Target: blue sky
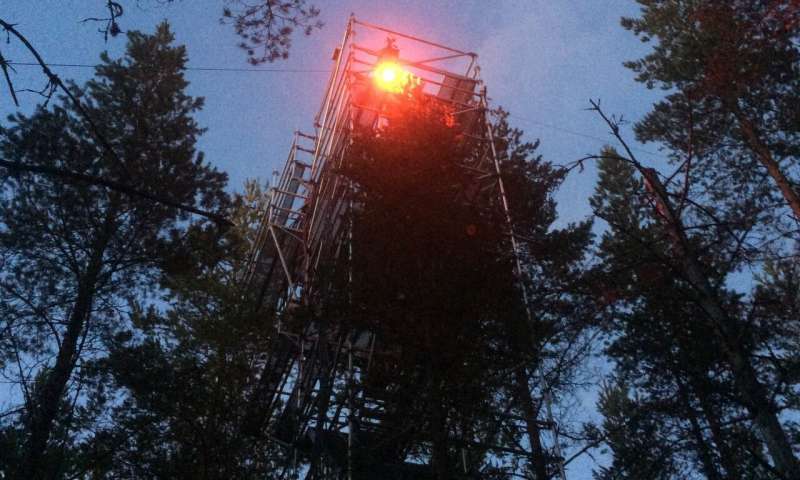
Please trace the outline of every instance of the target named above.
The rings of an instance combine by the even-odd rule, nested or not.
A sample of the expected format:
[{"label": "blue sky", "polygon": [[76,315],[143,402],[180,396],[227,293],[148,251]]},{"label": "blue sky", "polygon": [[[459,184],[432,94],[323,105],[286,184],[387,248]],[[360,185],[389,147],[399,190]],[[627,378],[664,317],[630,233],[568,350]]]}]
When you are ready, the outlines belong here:
[{"label": "blue sky", "polygon": [[[349,14],[462,49],[477,52],[492,103],[510,110],[512,123],[526,131],[528,138],[542,140],[541,152],[554,163],[566,163],[601,148],[609,130],[592,113],[585,111],[589,98],[600,98],[610,113],[621,113],[631,120],[640,119],[662,92],[646,90],[621,63],[639,56],[648,48],[619,26],[620,16],[637,14],[638,7],[633,0],[533,0],[389,1],[352,0],[320,3],[325,27],[310,37],[295,37],[290,58],[264,68],[323,70],[331,67],[330,54],[339,41]],[[266,178],[284,161],[294,129],[309,131],[324,90],[327,73],[317,72],[221,72],[189,71],[190,94],[206,97],[206,108],[197,118],[208,130],[200,144],[209,161],[230,174],[232,188],[237,188],[246,177]],[[82,18],[104,15],[100,0],[2,0],[2,17],[16,23],[50,63],[95,63],[102,49],[118,55],[124,47],[123,36],[104,42],[97,23],[79,23]],[[123,29],[151,30],[161,19],[169,19],[179,43],[187,44],[190,67],[248,67],[231,28],[218,23],[222,0],[185,0],[167,4],[162,0],[130,0],[121,22]],[[558,196],[561,221],[579,220],[590,214],[587,200],[596,179],[591,168],[569,177]],[[17,86],[40,89],[45,80],[36,68],[20,66]],[[84,81],[92,70],[63,67],[54,69],[63,77]],[[5,57],[18,61],[30,60],[24,52],[11,45],[4,48]],[[14,109],[6,91],[0,94],[0,111],[3,117]],[[39,100],[35,94],[22,93],[22,111],[29,111]],[[647,163],[664,163],[659,156],[639,152]],[[653,145],[643,149],[658,153]]]},{"label": "blue sky", "polygon": [[[528,139],[541,139],[541,154],[559,165],[598,151],[605,142],[612,142],[607,128],[595,114],[585,111],[589,98],[600,98],[608,113],[622,114],[632,121],[640,118],[663,93],[649,90],[633,81],[633,74],[622,66],[623,61],[641,56],[649,48],[619,26],[620,16],[637,14],[638,7],[633,0],[469,0],[454,1],[410,0],[347,0],[319,2],[325,27],[309,37],[295,37],[289,60],[259,67],[298,70],[325,70],[332,67],[331,56],[351,12],[359,18],[465,50],[477,52],[492,103],[511,111],[511,123],[526,131]],[[268,179],[273,170],[282,167],[295,129],[311,132],[312,121],[321,101],[328,74],[320,72],[223,72],[189,71],[190,94],[206,97],[205,109],[198,116],[199,123],[208,129],[199,146],[210,162],[229,173],[232,189],[237,189],[246,178]],[[96,23],[79,23],[83,18],[103,15],[103,0],[0,0],[0,18],[15,23],[48,62],[94,64],[103,49],[117,56],[124,48],[124,36],[104,42]],[[163,18],[170,21],[178,42],[187,45],[190,66],[249,68],[230,27],[218,23],[222,0],[184,0],[168,4],[163,0],[125,0],[126,12],[120,20],[122,28],[149,31]],[[560,222],[581,220],[590,214],[588,203],[596,178],[591,165],[583,173],[573,172],[558,194]],[[46,82],[36,68],[19,66],[15,81],[18,87],[39,89]],[[93,73],[91,69],[53,68],[63,78],[84,81]],[[4,56],[12,61],[29,62],[31,58],[13,44],[2,46]],[[570,479],[590,479],[590,461],[577,462],[570,470]],[[8,92],[0,89],[0,114],[4,117],[15,110]],[[21,110],[29,113],[40,99],[35,94],[20,93]],[[652,165],[666,167],[662,156],[641,151],[641,160]],[[657,153],[657,147],[648,144],[643,150]]]}]

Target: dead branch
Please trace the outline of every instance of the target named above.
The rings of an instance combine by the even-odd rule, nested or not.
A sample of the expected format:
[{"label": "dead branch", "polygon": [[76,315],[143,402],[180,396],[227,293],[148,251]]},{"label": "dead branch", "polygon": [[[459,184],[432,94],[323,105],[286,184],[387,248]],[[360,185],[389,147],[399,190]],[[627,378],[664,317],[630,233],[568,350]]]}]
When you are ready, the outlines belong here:
[{"label": "dead branch", "polygon": [[10,93],[14,102],[15,106],[19,107],[19,102],[12,82],[8,71],[9,67],[12,71],[15,71],[8,61],[4,57],[0,51],[0,67],[2,70]]},{"label": "dead branch", "polygon": [[112,0],[106,0],[106,8],[109,13],[109,17],[89,17],[82,20],[81,23],[92,22],[105,22],[106,26],[98,31],[104,35],[104,39],[107,43],[109,35],[113,37],[122,32],[117,22],[117,18],[123,15],[124,11],[122,5]]}]

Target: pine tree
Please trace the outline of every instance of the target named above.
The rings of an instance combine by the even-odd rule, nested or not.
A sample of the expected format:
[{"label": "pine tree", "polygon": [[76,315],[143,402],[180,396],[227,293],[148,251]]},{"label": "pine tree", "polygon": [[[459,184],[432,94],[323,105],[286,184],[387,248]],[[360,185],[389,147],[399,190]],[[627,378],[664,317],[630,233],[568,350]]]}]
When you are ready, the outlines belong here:
[{"label": "pine tree", "polygon": [[631,399],[625,385],[607,385],[601,393],[598,406],[604,417],[603,429],[606,433],[606,442],[613,455],[611,465],[600,468],[593,477],[598,480],[633,480],[647,478],[662,480],[674,480],[687,477],[676,461],[676,450],[681,448],[674,443],[664,440],[671,437],[668,424],[662,416],[643,405],[636,399]]},{"label": "pine tree", "polygon": [[192,227],[167,259],[161,280],[166,308],[136,309],[130,325],[123,325],[109,336],[108,355],[94,362],[100,386],[124,400],[108,406],[110,422],[80,445],[79,469],[96,471],[113,478],[190,478],[205,479],[228,478],[257,479],[275,475],[281,452],[267,435],[246,434],[251,393],[258,383],[259,367],[273,331],[266,327],[262,312],[257,311],[242,279],[249,253],[250,217],[263,195],[257,185],[249,182],[244,195],[236,198],[230,215],[236,226],[221,237],[215,229]]},{"label": "pine tree", "polygon": [[[574,365],[559,365],[551,359],[569,357],[563,350],[580,347],[582,300],[576,285],[589,238],[589,222],[552,230],[556,216],[553,195],[564,174],[536,154],[537,144],[522,142],[522,132],[509,127],[502,113],[495,130],[516,233],[526,242],[519,252],[524,269],[533,277],[529,299],[534,318],[526,316],[508,237],[510,233],[494,182],[479,179],[469,167],[487,147],[462,134],[461,127],[448,119],[448,113],[424,102],[395,110],[385,129],[356,137],[341,174],[353,185],[352,277],[341,275],[321,305],[324,318],[350,322],[347,327],[377,333],[378,347],[391,353],[374,358],[363,386],[373,392],[388,391],[385,424],[398,430],[409,417],[424,428],[392,437],[394,443],[370,452],[371,440],[361,454],[379,462],[402,462],[404,457],[403,443],[430,443],[429,455],[437,478],[450,478],[451,472],[486,468],[487,455],[504,455],[488,446],[485,454],[471,453],[467,463],[459,452],[472,443],[461,444],[455,439],[480,439],[479,444],[513,447],[521,442],[530,448],[530,455],[519,468],[541,480],[552,478],[555,472],[552,455],[540,442],[543,392],[568,389]],[[510,430],[497,427],[509,413],[525,419],[525,425]],[[551,385],[543,385],[540,369],[549,370]]]},{"label": "pine tree", "polygon": [[[765,341],[753,326],[753,320],[741,314],[750,308],[742,296],[726,289],[722,278],[731,272],[716,270],[714,256],[724,254],[703,247],[703,234],[686,233],[684,243],[704,253],[706,283],[714,288],[699,287],[683,269],[679,255],[687,255],[676,247],[648,193],[643,182],[636,179],[634,167],[609,148],[600,163],[600,182],[591,203],[598,215],[610,224],[600,245],[600,270],[596,277],[600,296],[609,306],[609,322],[606,326],[611,340],[606,352],[617,362],[616,375],[635,393],[637,401],[630,403],[629,422],[651,421],[669,426],[653,434],[664,452],[671,452],[658,468],[677,479],[693,471],[710,479],[735,478],[779,478],[765,458],[765,450],[756,434],[763,435],[766,421],[749,422],[751,413],[762,407],[761,415],[769,415],[777,407],[767,398],[761,398],[762,405],[753,406],[754,392],[741,392],[749,370],[758,374],[759,388],[774,395],[783,391],[774,384],[768,368],[757,360],[756,352],[764,348]],[[615,465],[612,470],[623,472],[637,469],[636,459],[627,453],[635,444],[620,438],[615,447]],[[708,298],[716,298],[723,310],[724,328],[718,328],[706,303]],[[628,429],[618,408],[608,434],[613,437],[614,429]],[[732,330],[737,332],[737,342],[727,335]],[[747,365],[736,364],[737,357],[746,359]],[[770,455],[774,454],[774,444],[768,443]]]},{"label": "pine tree", "polygon": [[782,203],[796,219],[800,218],[800,198],[796,189],[796,170],[800,151],[797,146],[800,135],[800,76],[797,69],[799,59],[800,10],[793,0],[746,0],[726,2],[707,0],[638,0],[642,7],[641,17],[623,19],[623,26],[632,31],[644,41],[654,43],[653,51],[642,58],[626,63],[649,88],[658,86],[671,92],[635,127],[639,140],[664,143],[675,161],[688,160],[688,167],[703,185],[710,199],[723,202],[726,206],[739,205],[740,214],[745,204],[764,218],[764,223],[780,222],[787,211],[775,207]]},{"label": "pine tree", "polygon": [[786,365],[783,355],[772,348],[781,342],[761,326],[757,300],[721,288],[740,267],[759,272],[777,259],[795,255],[800,204],[796,187],[799,81],[797,73],[800,12],[793,1],[659,1],[643,0],[641,17],[623,19],[623,25],[645,41],[654,41],[654,49],[643,58],[627,63],[649,87],[659,86],[672,91],[635,127],[639,140],[660,142],[678,167],[677,178],[685,186],[663,191],[673,198],[656,202],[671,218],[661,218],[674,247],[668,254],[685,262],[680,271],[693,287],[704,310],[714,321],[720,341],[718,349],[732,371],[740,400],[756,419],[755,426],[767,446],[777,470],[788,479],[800,475],[800,467],[793,451],[791,423],[781,422],[777,413],[793,403],[793,394],[772,365]]},{"label": "pine tree", "polygon": [[[21,418],[24,441],[19,458],[6,459],[5,472],[16,472],[16,478],[49,478],[59,473],[55,430],[72,428],[58,423],[69,417],[68,407],[80,400],[86,361],[95,355],[101,335],[123,321],[127,303],[152,289],[153,276],[159,269],[159,255],[170,235],[177,235],[189,221],[188,215],[174,208],[93,185],[40,174],[11,172],[3,177],[0,211],[0,246],[4,260],[1,282],[3,299],[6,305],[4,352],[12,352],[20,368],[20,385],[26,401]],[[31,116],[15,115],[0,132],[0,152],[5,160],[34,165],[42,165],[111,180],[182,203],[218,209],[227,202],[223,189],[227,177],[207,165],[194,146],[202,130],[191,117],[202,105],[202,99],[187,96],[183,72],[186,62],[185,48],[171,45],[173,38],[167,25],[162,23],[153,35],[130,32],[126,55],[117,61],[104,54],[95,76],[83,89],[71,85],[72,94],[80,96],[97,125],[101,126],[116,155],[108,155],[89,133],[73,104],[64,99],[49,108],[41,107]],[[26,369],[29,365],[38,378],[32,389]]]}]

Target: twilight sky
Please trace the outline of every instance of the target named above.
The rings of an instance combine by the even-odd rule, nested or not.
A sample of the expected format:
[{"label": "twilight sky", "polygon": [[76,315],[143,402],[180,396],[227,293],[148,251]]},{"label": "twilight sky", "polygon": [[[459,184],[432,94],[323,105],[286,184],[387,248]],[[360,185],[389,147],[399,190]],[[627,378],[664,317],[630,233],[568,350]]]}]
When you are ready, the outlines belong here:
[{"label": "twilight sky", "polygon": [[[541,154],[558,165],[597,151],[611,139],[606,127],[595,114],[585,111],[589,98],[600,98],[608,113],[622,114],[634,122],[646,112],[662,92],[646,90],[621,63],[639,56],[648,48],[619,26],[619,17],[638,13],[635,0],[317,0],[326,27],[309,37],[295,37],[289,59],[257,68],[294,70],[289,72],[231,72],[187,71],[190,95],[206,97],[206,106],[197,119],[208,130],[198,145],[209,161],[230,174],[231,189],[238,189],[246,177],[268,178],[273,170],[282,167],[295,129],[311,132],[313,118],[322,98],[333,49],[338,44],[350,12],[361,19],[477,54],[493,104],[510,110],[512,124],[525,130],[529,139],[542,139]],[[0,0],[0,18],[16,24],[49,63],[95,64],[104,48],[116,57],[124,48],[124,35],[105,43],[96,23],[79,23],[85,17],[104,16],[102,0]],[[168,4],[162,0],[124,0],[126,11],[120,22],[122,28],[149,31],[162,19],[170,21],[178,43],[187,45],[190,67],[220,67],[249,68],[230,26],[218,24],[222,0],[181,0]],[[587,203],[595,183],[595,168],[588,167],[583,173],[573,172],[558,194],[560,222],[579,220],[591,214]],[[46,82],[38,69],[19,65],[15,82],[19,88],[41,88]],[[84,82],[93,72],[89,68],[53,67],[62,78]],[[659,167],[666,166],[654,145],[646,145],[637,152],[643,162]],[[573,463],[569,473],[572,480],[590,479],[590,460]],[[3,46],[3,54],[11,61],[26,62],[32,59],[13,44]],[[4,84],[0,90],[0,117],[16,111]],[[20,93],[21,110],[29,113],[41,98],[31,93]],[[588,412],[571,412],[579,418]]]},{"label": "twilight sky", "polygon": [[[633,82],[633,74],[621,65],[622,61],[638,57],[647,48],[619,26],[619,17],[638,13],[634,0],[471,0],[445,1],[405,0],[342,0],[333,2],[318,1],[326,27],[309,37],[296,37],[289,59],[262,67],[297,70],[326,70],[332,66],[330,54],[339,41],[350,12],[365,20],[479,54],[479,63],[493,103],[512,112],[511,123],[525,130],[529,139],[542,139],[541,153],[553,163],[566,163],[598,149],[611,138],[598,117],[585,110],[589,98],[600,98],[609,113],[622,114],[633,121],[641,117],[660,94]],[[283,72],[226,72],[188,71],[189,93],[206,98],[206,106],[197,118],[208,130],[199,143],[208,160],[230,175],[233,190],[249,177],[268,179],[272,170],[280,167],[287,154],[294,129],[309,131],[323,94],[327,73],[321,71]],[[83,18],[104,15],[101,0],[0,0],[0,16],[17,24],[50,63],[94,64],[103,49],[117,55],[124,49],[124,36],[104,42],[97,23],[79,23]],[[130,0],[120,21],[122,28],[149,31],[162,19],[170,20],[177,42],[187,45],[190,66],[248,68],[230,27],[217,22],[223,0],[183,0],[168,4],[163,0]],[[580,220],[590,214],[587,201],[595,182],[593,167],[571,176],[558,194],[561,221]],[[40,89],[46,81],[35,67],[18,66],[17,86]],[[53,69],[61,76],[82,82],[92,74],[92,69],[61,67]],[[12,45],[4,46],[4,56],[14,61],[31,61],[25,53]],[[14,109],[7,91],[0,89],[0,114],[3,118]],[[22,111],[30,111],[39,100],[35,94],[21,93]],[[643,161],[664,164],[662,157],[638,151]],[[647,145],[643,150],[657,153],[656,146]]]}]

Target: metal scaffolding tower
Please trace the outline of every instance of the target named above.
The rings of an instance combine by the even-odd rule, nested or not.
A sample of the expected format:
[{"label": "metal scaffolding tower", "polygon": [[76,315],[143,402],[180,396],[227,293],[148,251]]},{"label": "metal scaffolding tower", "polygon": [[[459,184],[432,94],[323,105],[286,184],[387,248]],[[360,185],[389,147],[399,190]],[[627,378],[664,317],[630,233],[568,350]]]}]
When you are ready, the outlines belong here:
[{"label": "metal scaffolding tower", "polygon": [[[268,203],[249,262],[248,282],[259,291],[259,306],[274,322],[275,333],[256,392],[258,411],[252,415],[253,428],[266,428],[294,461],[283,471],[287,478],[294,475],[317,479],[398,478],[434,478],[426,458],[400,458],[376,454],[367,462],[355,459],[366,444],[377,444],[401,429],[396,420],[390,420],[385,409],[388,391],[369,391],[363,381],[380,350],[388,348],[371,331],[359,331],[315,316],[298,318],[294,313],[303,308],[312,310],[325,288],[318,281],[322,264],[346,264],[352,253],[348,212],[352,207],[349,181],[339,173],[356,129],[377,129],[387,121],[386,105],[398,97],[394,91],[376,91],[376,75],[385,75],[388,82],[402,75],[426,96],[448,106],[454,118],[481,147],[481,154],[470,167],[477,189],[497,196],[508,226],[508,247],[513,253],[522,304],[529,310],[520,258],[500,172],[502,158],[498,157],[485,86],[480,79],[476,55],[364,22],[350,17],[340,45],[333,53],[334,66],[312,133],[296,132],[285,166],[272,180]],[[453,473],[453,478],[482,478],[481,472],[469,471],[466,458],[473,449],[495,462],[516,465],[520,458],[531,458],[530,438],[517,446],[479,444],[469,438],[456,439],[464,457],[463,470]],[[518,430],[525,429],[523,418],[507,415],[497,419],[498,428]],[[557,429],[551,417],[538,424],[554,445],[553,452],[558,452]],[[551,453],[549,458],[535,460],[548,463],[554,475],[564,477],[560,459]],[[386,59],[403,68],[398,72],[376,73]]]}]

